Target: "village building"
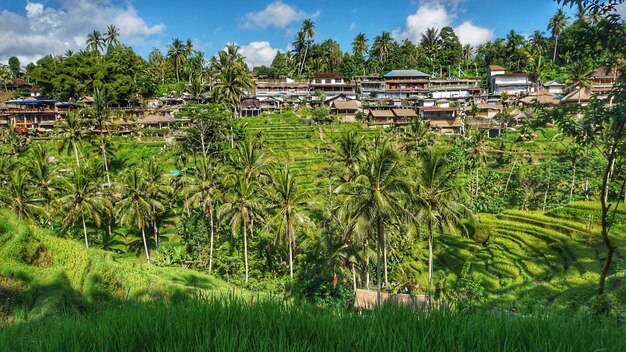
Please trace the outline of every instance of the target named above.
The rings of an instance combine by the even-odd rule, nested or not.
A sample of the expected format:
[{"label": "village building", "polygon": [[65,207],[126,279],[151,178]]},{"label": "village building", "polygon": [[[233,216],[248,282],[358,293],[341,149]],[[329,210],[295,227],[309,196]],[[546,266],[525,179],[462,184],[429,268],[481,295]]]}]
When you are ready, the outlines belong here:
[{"label": "village building", "polygon": [[261,108],[261,103],[259,99],[252,97],[245,97],[247,98],[242,98],[240,102],[241,108],[239,116],[242,117],[255,117],[260,115],[262,111]]},{"label": "village building", "polygon": [[506,92],[508,95],[519,96],[523,96],[528,95],[531,91],[532,84],[529,79],[529,75],[526,73],[511,73],[507,74],[504,67],[496,65],[490,65],[488,69],[488,84],[489,94],[495,95],[499,95]]},{"label": "village building", "polygon": [[309,96],[309,86],[307,82],[296,82],[292,80],[288,80],[283,82],[271,81],[259,81],[255,82],[255,95],[260,99],[268,98],[271,97],[275,99],[279,99],[286,103],[296,101],[305,101]]},{"label": "village building", "polygon": [[433,99],[426,99],[418,109],[420,118],[429,122],[431,129],[438,132],[448,134],[459,133],[463,127],[463,122],[458,113],[458,109],[451,106],[449,101],[444,99],[436,101]]},{"label": "village building", "polygon": [[525,97],[519,100],[524,106],[530,106],[534,105],[538,103],[540,105],[544,107],[553,107],[561,103],[561,99],[557,98],[555,94],[552,93],[546,89],[537,92],[539,93],[534,93]]},{"label": "village building", "polygon": [[416,70],[393,70],[383,76],[385,84],[385,92],[383,98],[396,100],[419,99],[427,98],[429,90],[429,75],[423,72]]},{"label": "village building", "polygon": [[481,91],[480,80],[476,78],[457,78],[453,79],[430,79],[429,84],[430,98],[437,99],[467,100],[480,97]]},{"label": "village building", "polygon": [[55,99],[18,99],[16,100],[10,100],[6,102],[6,110],[4,113],[8,122],[15,126],[16,129],[26,132],[31,129],[49,129],[54,125],[56,121],[60,119],[63,112],[58,109],[56,105],[59,101]]},{"label": "village building", "polygon": [[343,100],[334,100],[330,106],[331,108],[331,112],[336,115],[356,115],[360,107],[360,103],[356,100],[351,100],[347,101]]},{"label": "village building", "polygon": [[385,81],[378,75],[370,75],[366,76],[355,76],[354,79],[356,86],[357,91],[361,100],[376,99],[380,99],[385,97],[386,87]]},{"label": "village building", "polygon": [[371,124],[376,125],[391,125],[394,123],[394,119],[395,115],[392,110],[369,110],[368,117]]},{"label": "village building", "polygon": [[564,94],[565,92],[566,85],[565,84],[555,80],[551,80],[543,84],[543,86],[549,93],[554,94]]},{"label": "village building", "polygon": [[326,101],[337,97],[341,95],[347,99],[350,100],[356,99],[356,89],[354,84],[346,83],[343,74],[337,73],[317,73],[309,78],[309,86],[310,100],[313,105],[317,105],[321,103],[317,94],[318,91],[325,97]]}]

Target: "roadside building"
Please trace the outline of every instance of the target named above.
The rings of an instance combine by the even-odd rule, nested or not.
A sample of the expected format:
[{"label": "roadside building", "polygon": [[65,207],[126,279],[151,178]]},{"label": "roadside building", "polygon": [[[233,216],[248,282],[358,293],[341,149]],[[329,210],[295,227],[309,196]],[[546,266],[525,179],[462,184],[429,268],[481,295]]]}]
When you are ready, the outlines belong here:
[{"label": "roadside building", "polygon": [[514,96],[524,96],[530,94],[532,84],[529,79],[529,75],[526,73],[511,73],[507,74],[504,67],[496,65],[490,65],[488,69],[488,84],[489,94],[496,95],[504,93]]}]

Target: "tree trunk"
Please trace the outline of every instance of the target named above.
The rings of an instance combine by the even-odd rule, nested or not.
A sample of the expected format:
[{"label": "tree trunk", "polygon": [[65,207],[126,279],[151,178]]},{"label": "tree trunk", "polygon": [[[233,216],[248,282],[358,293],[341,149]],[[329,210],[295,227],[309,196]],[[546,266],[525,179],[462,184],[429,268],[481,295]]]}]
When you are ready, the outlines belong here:
[{"label": "tree trunk", "polygon": [[574,163],[573,168],[573,173],[571,185],[570,190],[570,203],[572,200],[574,187],[575,183],[576,175],[576,163]]},{"label": "tree trunk", "polygon": [[357,283],[356,272],[354,263],[351,263],[351,267],[353,282],[353,290],[356,294],[357,287]]},{"label": "tree trunk", "polygon": [[213,248],[214,250],[214,223],[212,210],[209,210],[210,224],[210,245],[209,262],[208,273],[211,274],[212,270]]},{"label": "tree trunk", "polygon": [[543,212],[547,211],[546,210],[548,194],[550,185],[548,182],[548,184],[545,191],[544,195]]},{"label": "tree trunk", "polygon": [[244,224],[243,227],[244,250],[244,255],[245,275],[245,282],[247,285],[248,281],[248,262],[247,243],[247,233],[246,228],[247,224]]},{"label": "tree trunk", "polygon": [[387,240],[386,235],[387,234],[383,233],[383,251],[384,271],[384,279],[385,287],[389,287],[388,279],[388,275],[387,256]]},{"label": "tree trunk", "polygon": [[506,196],[506,192],[507,192],[510,181],[516,165],[519,155],[520,154],[517,154],[515,159],[508,177],[503,194],[503,196]]},{"label": "tree trunk", "polygon": [[84,214],[85,213],[81,213],[82,223],[84,235],[84,237],[85,242],[87,249],[89,246],[87,232],[87,231]]},{"label": "tree trunk", "polygon": [[377,223],[378,234],[377,256],[376,270],[377,272],[377,307],[380,307],[381,303],[381,241],[382,243],[381,236],[382,228],[380,220],[378,216]]},{"label": "tree trunk", "polygon": [[77,166],[78,167],[80,167],[79,157],[78,154],[78,150],[76,145],[74,142],[73,146],[73,150],[74,148],[75,155]]},{"label": "tree trunk", "polygon": [[286,234],[288,243],[289,257],[290,277],[292,280],[293,278],[293,241],[291,237],[292,236],[291,231],[290,221],[289,214],[287,214],[286,217]]},{"label": "tree trunk", "polygon": [[555,46],[553,56],[553,64],[556,61],[556,57],[557,53],[558,43],[559,35],[556,35],[555,38]]},{"label": "tree trunk", "polygon": [[149,265],[151,264],[147,241],[145,233],[145,227],[143,226],[142,225],[141,229],[143,241],[145,252],[148,264]]},{"label": "tree trunk", "polygon": [[609,230],[608,217],[609,212],[612,205],[608,203],[608,196],[609,180],[613,163],[616,158],[617,148],[626,127],[626,117],[619,126],[612,146],[608,154],[607,163],[604,174],[602,186],[601,206],[602,208],[602,236],[603,242],[607,250],[607,256],[603,265],[599,281],[599,287],[598,294],[600,295],[604,294],[606,278],[610,269],[614,253],[617,249],[610,239],[608,234]]},{"label": "tree trunk", "polygon": [[110,173],[109,175],[108,163],[106,155],[105,144],[104,145],[104,140],[103,138],[101,146],[102,150],[104,164],[105,172],[107,180],[107,183],[109,187],[111,186]]},{"label": "tree trunk", "polygon": [[429,257],[428,280],[428,287],[427,291],[428,297],[428,301],[429,307],[431,306],[431,302],[433,283],[433,251],[434,243],[433,238],[432,225],[429,220],[428,228],[429,228]]},{"label": "tree trunk", "polygon": [[[366,265],[365,275],[366,289],[369,290],[370,288],[370,258],[368,254],[367,253],[368,246],[368,242],[366,239],[364,243],[364,248],[366,252],[366,262],[365,267]],[[367,235],[369,236],[369,230]]]},{"label": "tree trunk", "polygon": [[155,246],[157,249],[158,251],[158,229],[157,225],[156,216],[155,219],[153,221],[153,229],[155,242]]}]

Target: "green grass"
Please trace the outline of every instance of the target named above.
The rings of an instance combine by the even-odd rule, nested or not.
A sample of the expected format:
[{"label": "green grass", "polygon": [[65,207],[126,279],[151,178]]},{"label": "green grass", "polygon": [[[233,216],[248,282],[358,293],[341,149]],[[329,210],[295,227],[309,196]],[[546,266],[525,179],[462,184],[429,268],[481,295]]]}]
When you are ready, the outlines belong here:
[{"label": "green grass", "polygon": [[626,330],[624,326],[605,318],[595,318],[589,315],[559,316],[549,315],[518,316],[495,311],[472,314],[461,314],[437,311],[427,314],[406,308],[385,307],[379,311],[361,313],[348,310],[331,310],[306,304],[283,302],[275,299],[247,300],[237,299],[198,298],[184,302],[143,304],[104,305],[90,309],[83,314],[65,314],[44,319],[17,323],[0,332],[0,350],[7,351],[288,351],[623,351],[626,347]]},{"label": "green grass", "polygon": [[22,308],[31,317],[49,316],[68,308],[80,310],[87,306],[104,302],[114,302],[129,301],[141,302],[162,300],[173,301],[194,295],[200,292],[225,294],[231,291],[233,287],[209,275],[181,268],[168,268],[149,266],[139,259],[121,256],[113,253],[100,250],[86,249],[82,242],[63,239],[49,235],[46,230],[26,225],[9,212],[0,210],[0,294],[0,313],[12,320],[14,314]]}]

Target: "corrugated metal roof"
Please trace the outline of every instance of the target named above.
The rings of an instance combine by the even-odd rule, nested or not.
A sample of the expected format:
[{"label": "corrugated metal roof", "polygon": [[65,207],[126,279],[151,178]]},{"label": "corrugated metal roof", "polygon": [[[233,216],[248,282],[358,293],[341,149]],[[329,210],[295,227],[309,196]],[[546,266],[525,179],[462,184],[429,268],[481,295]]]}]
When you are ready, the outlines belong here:
[{"label": "corrugated metal roof", "polygon": [[387,78],[400,77],[421,77],[426,78],[431,76],[419,70],[393,70],[383,76],[383,77]]}]

